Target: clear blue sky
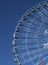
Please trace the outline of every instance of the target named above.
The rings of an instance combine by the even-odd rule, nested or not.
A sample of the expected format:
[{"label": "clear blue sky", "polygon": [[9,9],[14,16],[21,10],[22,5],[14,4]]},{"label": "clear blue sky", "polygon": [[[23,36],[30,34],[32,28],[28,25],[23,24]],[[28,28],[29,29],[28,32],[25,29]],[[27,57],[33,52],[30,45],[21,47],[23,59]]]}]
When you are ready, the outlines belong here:
[{"label": "clear blue sky", "polygon": [[13,34],[18,21],[25,12],[34,5],[39,2],[40,2],[44,0],[0,0],[0,65],[16,65],[13,61],[12,47]]}]

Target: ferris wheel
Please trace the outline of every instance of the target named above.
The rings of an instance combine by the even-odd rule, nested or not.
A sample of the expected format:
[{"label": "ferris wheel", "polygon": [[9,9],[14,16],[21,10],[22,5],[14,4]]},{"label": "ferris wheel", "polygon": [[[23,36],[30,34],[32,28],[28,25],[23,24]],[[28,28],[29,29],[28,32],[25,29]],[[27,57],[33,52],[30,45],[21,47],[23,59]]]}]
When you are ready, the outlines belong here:
[{"label": "ferris wheel", "polygon": [[21,18],[18,23],[16,27],[15,32],[13,35],[14,39],[13,42],[13,46],[14,60],[16,63],[16,65],[48,65],[48,3],[46,1],[42,1],[44,2],[39,3],[28,10]]}]

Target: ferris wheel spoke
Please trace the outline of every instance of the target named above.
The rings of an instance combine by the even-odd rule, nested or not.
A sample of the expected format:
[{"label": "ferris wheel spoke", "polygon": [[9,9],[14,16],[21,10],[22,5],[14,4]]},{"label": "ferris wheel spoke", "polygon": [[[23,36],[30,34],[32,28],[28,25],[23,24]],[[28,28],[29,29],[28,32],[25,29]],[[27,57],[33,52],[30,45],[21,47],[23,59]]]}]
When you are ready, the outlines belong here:
[{"label": "ferris wheel spoke", "polygon": [[44,10],[42,10],[46,17],[48,17],[48,11],[43,7],[41,8]]},{"label": "ferris wheel spoke", "polygon": [[46,2],[45,1],[46,6],[43,6],[42,4],[42,8],[46,11],[44,12],[48,17],[47,13],[48,15],[48,3]]},{"label": "ferris wheel spoke", "polygon": [[[42,20],[42,19],[35,11],[34,13],[31,11],[30,10],[31,14],[35,17],[32,18],[35,18],[36,21],[38,17],[39,20]],[[42,23],[41,21],[39,22]]]},{"label": "ferris wheel spoke", "polygon": [[[47,52],[47,50],[43,50],[39,52],[39,50],[37,52],[36,49],[33,50],[31,51],[29,51],[29,54],[32,55],[33,58],[33,55],[35,56],[43,53],[42,52]],[[28,53],[25,53],[21,55],[27,55]],[[32,55],[32,54],[34,54]]]},{"label": "ferris wheel spoke", "polygon": [[47,19],[47,17],[43,15],[43,13],[38,11],[37,9],[38,14],[37,12],[37,15],[41,17],[41,18],[43,24]]},{"label": "ferris wheel spoke", "polygon": [[[37,56],[42,57],[39,55],[37,55],[33,58],[31,59],[37,59]],[[26,63],[28,60],[26,61],[25,59]],[[27,55],[27,54],[26,53],[26,55]]]},{"label": "ferris wheel spoke", "polygon": [[41,12],[41,15],[42,13],[44,17],[47,17],[48,12],[46,12],[48,11],[44,9],[42,5],[39,4],[40,8],[41,9],[37,9],[36,8],[37,12]]},{"label": "ferris wheel spoke", "polygon": [[[45,24],[48,22],[43,21],[45,20],[43,19],[47,20],[46,16],[45,18],[42,16],[44,16],[42,13],[38,14],[39,13],[36,14],[31,12],[35,17],[34,16],[35,20],[37,16],[38,20],[41,20],[38,22]],[[42,17],[38,16],[41,15]],[[41,21],[42,21],[43,22],[41,22]]]}]

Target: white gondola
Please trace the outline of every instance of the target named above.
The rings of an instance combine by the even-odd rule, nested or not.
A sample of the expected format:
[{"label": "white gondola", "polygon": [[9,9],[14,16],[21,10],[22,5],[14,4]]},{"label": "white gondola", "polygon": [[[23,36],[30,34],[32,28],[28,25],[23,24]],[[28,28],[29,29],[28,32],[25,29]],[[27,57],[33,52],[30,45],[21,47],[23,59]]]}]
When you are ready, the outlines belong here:
[{"label": "white gondola", "polygon": [[15,45],[16,47],[16,39],[14,39],[12,43],[14,47]]},{"label": "white gondola", "polygon": [[18,57],[15,57],[14,60],[16,62],[18,62]]},{"label": "white gondola", "polygon": [[34,10],[36,9],[32,8],[32,12],[36,11]]},{"label": "white gondola", "polygon": [[15,46],[14,46],[13,50],[13,54],[16,54],[17,50]]},{"label": "white gondola", "polygon": [[29,16],[30,16],[30,12],[28,11],[26,15]]},{"label": "white gondola", "polygon": [[19,32],[19,27],[17,27],[16,32]]},{"label": "white gondola", "polygon": [[13,35],[14,39],[17,39],[17,34],[15,32]]},{"label": "white gondola", "polygon": [[40,9],[40,4],[38,4],[37,7],[37,9]]},{"label": "white gondola", "polygon": [[43,4],[45,6],[48,4],[44,1]]},{"label": "white gondola", "polygon": [[15,52],[17,51],[13,50],[13,54],[17,53]]},{"label": "white gondola", "polygon": [[15,32],[13,35],[13,39],[15,36]]},{"label": "white gondola", "polygon": [[14,58],[14,62],[17,62],[16,58]]},{"label": "white gondola", "polygon": [[19,26],[22,26],[23,22],[24,21],[19,21]]},{"label": "white gondola", "polygon": [[22,18],[23,21],[27,19],[26,18],[24,15]]},{"label": "white gondola", "polygon": [[19,26],[22,26],[22,22],[21,23],[20,21]]},{"label": "white gondola", "polygon": [[19,62],[18,65],[21,65]]}]

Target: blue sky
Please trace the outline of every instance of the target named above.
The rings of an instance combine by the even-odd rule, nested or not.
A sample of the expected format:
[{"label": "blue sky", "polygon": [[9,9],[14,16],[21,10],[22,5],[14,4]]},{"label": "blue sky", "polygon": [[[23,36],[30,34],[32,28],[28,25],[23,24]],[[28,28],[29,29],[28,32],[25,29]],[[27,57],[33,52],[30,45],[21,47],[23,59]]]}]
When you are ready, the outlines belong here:
[{"label": "blue sky", "polygon": [[13,34],[16,26],[18,22],[19,19],[20,21],[21,16],[30,8],[37,3],[42,1],[44,0],[0,0],[0,65],[16,65],[13,60],[12,47]]}]

